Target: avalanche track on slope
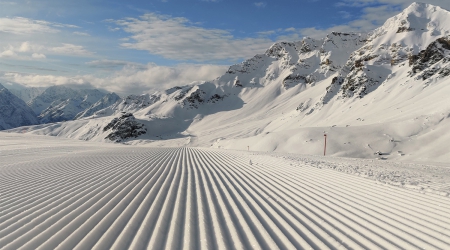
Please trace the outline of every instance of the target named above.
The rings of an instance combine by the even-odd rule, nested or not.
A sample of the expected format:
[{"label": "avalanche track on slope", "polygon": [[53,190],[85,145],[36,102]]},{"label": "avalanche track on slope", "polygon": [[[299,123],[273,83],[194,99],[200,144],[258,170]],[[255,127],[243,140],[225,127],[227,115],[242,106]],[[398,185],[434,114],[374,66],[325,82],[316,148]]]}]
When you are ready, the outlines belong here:
[{"label": "avalanche track on slope", "polygon": [[235,249],[444,249],[450,249],[450,200],[446,197],[428,195],[391,186],[377,184],[373,181],[327,169],[316,168],[305,162],[297,164],[275,157],[240,152],[191,148],[152,148],[109,146],[80,142],[65,144],[56,140],[45,147],[26,147],[11,141],[0,146],[0,249]]}]

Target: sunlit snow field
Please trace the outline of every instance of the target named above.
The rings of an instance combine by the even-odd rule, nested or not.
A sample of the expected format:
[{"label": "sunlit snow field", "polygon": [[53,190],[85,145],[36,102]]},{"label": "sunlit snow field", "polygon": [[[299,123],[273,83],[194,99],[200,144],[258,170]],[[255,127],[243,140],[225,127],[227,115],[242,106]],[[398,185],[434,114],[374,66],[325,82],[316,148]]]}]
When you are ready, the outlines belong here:
[{"label": "sunlit snow field", "polygon": [[450,167],[444,164],[436,165],[298,155],[196,148],[157,148],[116,145],[40,136],[0,133],[0,249],[182,249],[380,249],[450,249],[450,202],[449,193]]}]

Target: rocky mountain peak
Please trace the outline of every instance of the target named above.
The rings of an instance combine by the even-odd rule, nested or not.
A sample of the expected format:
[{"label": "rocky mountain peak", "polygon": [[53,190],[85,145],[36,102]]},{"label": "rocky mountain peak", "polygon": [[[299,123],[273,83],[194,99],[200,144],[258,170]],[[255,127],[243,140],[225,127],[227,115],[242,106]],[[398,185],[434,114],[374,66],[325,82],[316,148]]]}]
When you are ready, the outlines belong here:
[{"label": "rocky mountain peak", "polygon": [[[374,31],[372,35],[369,39],[372,40],[384,35],[392,39],[410,37],[409,41],[407,40],[403,42],[409,46],[415,44],[421,40],[420,38],[426,37],[425,43],[429,43],[431,42],[429,37],[434,37],[450,34],[450,12],[440,7],[429,4],[421,3],[416,2],[397,15],[388,19],[384,24],[384,25]],[[411,36],[407,34],[411,32]]]},{"label": "rocky mountain peak", "polygon": [[424,69],[435,64],[445,57],[443,50],[447,45],[445,36],[450,35],[450,12],[439,7],[428,4],[420,3],[414,3],[399,14],[387,20],[384,25],[370,33],[365,43],[357,50],[352,53],[342,69],[339,73],[337,80],[333,81],[329,87],[327,92],[323,98],[325,104],[332,96],[338,94],[339,97],[347,98],[353,96],[362,97],[374,90],[384,82],[400,67],[414,67],[410,76],[420,71],[427,71]]}]

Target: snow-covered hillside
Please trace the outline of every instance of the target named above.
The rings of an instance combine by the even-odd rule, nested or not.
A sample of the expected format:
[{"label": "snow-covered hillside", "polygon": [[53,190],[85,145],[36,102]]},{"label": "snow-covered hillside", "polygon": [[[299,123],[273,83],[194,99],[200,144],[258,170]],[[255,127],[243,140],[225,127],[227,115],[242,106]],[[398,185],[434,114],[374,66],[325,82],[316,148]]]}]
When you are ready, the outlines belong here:
[{"label": "snow-covered hillside", "polygon": [[36,116],[32,110],[27,106],[25,102],[17,97],[13,94],[6,88],[0,84],[0,130],[8,129],[23,126],[38,124],[38,120]]},{"label": "snow-covered hillside", "polygon": [[447,131],[450,123],[450,105],[448,98],[450,91],[450,12],[439,7],[427,4],[415,3],[398,15],[387,20],[384,25],[368,34],[332,33],[322,40],[306,38],[301,41],[276,43],[264,53],[229,68],[226,74],[214,80],[174,88],[161,92],[128,97],[102,109],[96,108],[76,121],[25,128],[31,133],[50,135],[96,141],[110,141],[102,130],[123,112],[132,113],[138,123],[146,127],[148,132],[135,139],[129,139],[121,142],[132,144],[147,143],[160,146],[171,146],[184,145],[236,149],[245,149],[249,146],[251,150],[317,154],[323,154],[323,132],[328,134],[328,154],[338,156],[390,159],[450,161],[450,153],[446,148],[450,135]]}]

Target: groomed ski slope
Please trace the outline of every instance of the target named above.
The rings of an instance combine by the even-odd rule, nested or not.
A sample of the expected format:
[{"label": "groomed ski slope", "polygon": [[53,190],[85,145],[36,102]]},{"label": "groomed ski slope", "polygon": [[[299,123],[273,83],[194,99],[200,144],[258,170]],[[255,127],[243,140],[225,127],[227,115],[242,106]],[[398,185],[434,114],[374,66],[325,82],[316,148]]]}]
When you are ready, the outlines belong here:
[{"label": "groomed ski slope", "polygon": [[0,158],[0,249],[294,249],[450,249],[450,198],[376,183],[372,180],[324,168],[318,168],[307,162],[294,163],[280,157],[245,152],[191,148],[161,148],[127,147],[48,138],[9,135],[1,137]]}]

